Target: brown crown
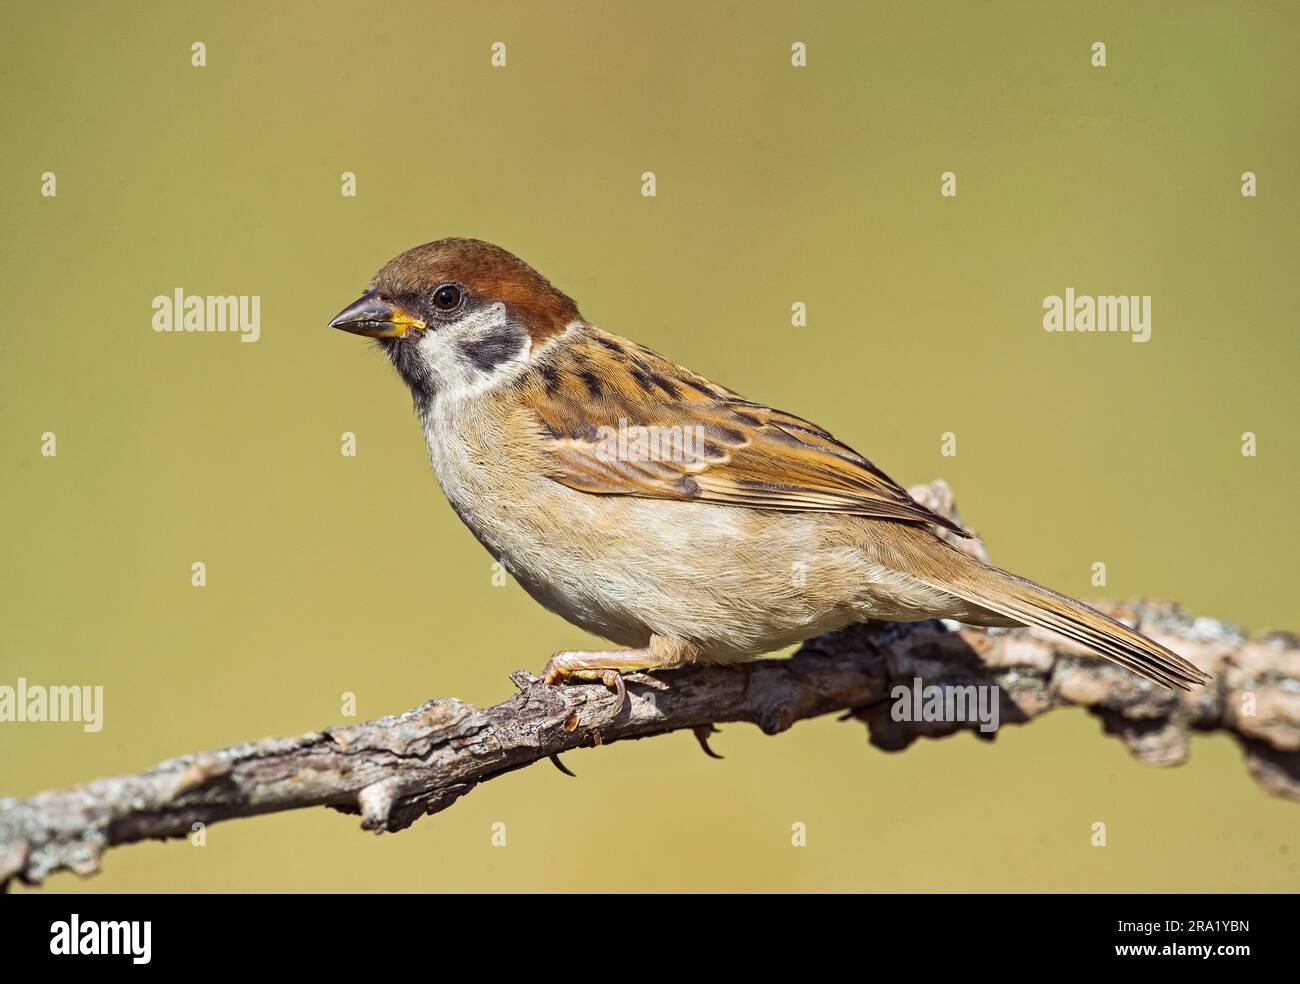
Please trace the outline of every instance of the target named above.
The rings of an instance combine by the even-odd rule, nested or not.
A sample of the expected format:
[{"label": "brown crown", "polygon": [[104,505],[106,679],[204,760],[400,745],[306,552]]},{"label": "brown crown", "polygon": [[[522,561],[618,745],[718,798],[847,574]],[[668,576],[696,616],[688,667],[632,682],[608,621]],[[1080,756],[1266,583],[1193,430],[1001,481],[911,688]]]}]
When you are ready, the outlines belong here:
[{"label": "brown crown", "polygon": [[503,302],[512,315],[531,335],[535,344],[561,332],[571,322],[581,317],[575,303],[525,262],[496,245],[474,239],[448,238],[415,247],[390,260],[372,279],[370,287],[396,298],[448,282],[460,282],[475,298]]}]

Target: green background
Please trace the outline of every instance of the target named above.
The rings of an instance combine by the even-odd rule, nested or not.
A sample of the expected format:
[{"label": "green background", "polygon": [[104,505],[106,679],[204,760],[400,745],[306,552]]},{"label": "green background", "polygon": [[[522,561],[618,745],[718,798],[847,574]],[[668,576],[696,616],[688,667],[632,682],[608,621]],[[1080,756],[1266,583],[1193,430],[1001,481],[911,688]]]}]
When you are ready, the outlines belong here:
[{"label": "green background", "polygon": [[[525,258],[575,298],[586,316],[748,395],[821,422],[906,484],[944,476],[999,563],[1076,596],[1175,597],[1193,611],[1263,628],[1298,628],[1295,570],[1298,158],[1300,9],[1290,3],[949,3],[7,4],[3,8],[2,288],[0,682],[103,684],[107,726],[92,736],[75,724],[0,724],[0,793],[22,795],[261,735],[298,733],[341,721],[340,694],[357,694],[359,720],[402,710],[438,694],[491,704],[513,692],[506,673],[594,640],[533,604],[516,584],[493,588],[491,563],[437,490],[406,390],[370,345],[324,326],[390,255],[447,234],[491,239]],[[1195,738],[1188,766],[1163,771],[1138,765],[1083,712],[1059,712],[986,745],[967,735],[889,755],[869,747],[860,726],[819,720],[774,739],[734,725],[713,741],[726,762],[705,759],[689,733],[569,755],[576,782],[543,765],[501,778],[399,836],[361,835],[355,819],[320,809],[213,826],[203,849],[179,841],[113,850],[99,878],[52,877],[50,890],[831,889],[1295,889],[1297,807],[1261,794],[1226,737]],[[1152,294],[1153,340],[1043,332],[1041,300],[1072,286],[1083,293]],[[174,291],[262,296],[262,340],[152,332],[150,299]],[[1090,848],[1090,824],[1107,822],[1110,847]],[[57,198],[40,197],[41,172],[57,172]],[[1258,173],[1258,198],[1240,195],[1242,171]],[[491,42],[507,43],[508,67],[490,67]],[[791,42],[808,44],[807,68],[790,66]],[[945,170],[958,174],[958,198],[938,194]],[[340,196],[341,172],[357,173],[358,197]],[[1094,40],[1108,44],[1108,67],[1089,65]],[[808,304],[808,327],[790,326],[792,302]],[[1108,564],[1107,588],[1090,586],[1092,562]],[[190,586],[192,562],[207,563],[208,587]],[[640,196],[644,170],[657,173],[658,197]],[[357,457],[340,455],[341,432],[357,433]],[[44,431],[57,433],[58,457],[40,456]],[[207,44],[207,67],[190,66],[192,42]],[[1258,434],[1258,456],[1240,454],[1242,432]],[[495,821],[507,823],[508,847],[490,846]],[[790,846],[794,822],[807,824],[808,847]],[[946,431],[958,435],[957,457],[939,454]]]}]

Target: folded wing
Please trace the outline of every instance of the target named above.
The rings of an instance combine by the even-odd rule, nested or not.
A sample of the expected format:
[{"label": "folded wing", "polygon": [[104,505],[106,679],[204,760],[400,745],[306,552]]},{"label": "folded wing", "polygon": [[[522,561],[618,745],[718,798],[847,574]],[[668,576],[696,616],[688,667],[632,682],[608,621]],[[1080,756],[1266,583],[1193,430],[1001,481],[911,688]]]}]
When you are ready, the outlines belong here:
[{"label": "folded wing", "polygon": [[830,512],[941,526],[966,537],[971,535],[958,525],[924,507],[871,462],[815,424],[788,413],[747,400],[639,346],[594,330],[583,344],[563,347],[538,367],[526,405],[534,408],[547,471],[552,480],[586,493],[715,503],[790,512]]}]

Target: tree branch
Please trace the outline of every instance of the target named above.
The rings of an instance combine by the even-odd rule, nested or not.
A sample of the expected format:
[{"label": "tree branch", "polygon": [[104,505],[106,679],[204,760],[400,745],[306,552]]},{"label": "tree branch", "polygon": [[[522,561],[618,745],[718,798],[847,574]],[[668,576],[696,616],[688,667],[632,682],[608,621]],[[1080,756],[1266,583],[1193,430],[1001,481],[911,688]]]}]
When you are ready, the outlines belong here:
[{"label": "tree branch", "polygon": [[[1067,642],[1032,629],[974,629],[941,622],[866,624],[810,641],[790,660],[760,660],[745,671],[698,666],[661,674],[628,676],[628,704],[614,717],[614,695],[598,684],[547,687],[525,670],[511,675],[520,692],[494,707],[478,708],[452,698],[436,699],[397,716],[285,738],[266,739],[174,759],[141,774],[106,778],[20,800],[0,798],[0,882],[38,883],[59,869],[93,874],[106,848],[143,839],[187,836],[197,824],[320,805],[360,814],[364,830],[396,831],[447,807],[481,783],[566,751],[693,728],[702,741],[716,723],[749,722],[774,736],[801,720],[839,712],[866,725],[873,745],[899,751],[920,737],[938,737],[966,729],[989,739],[977,721],[895,721],[893,689],[921,679],[928,688],[992,687],[1000,723],[1024,723],[1056,707],[1086,706],[1145,763],[1172,766],[1186,760],[1190,731],[1227,731],[1241,742],[1250,774],[1270,793],[1300,800],[1300,641],[1284,633],[1250,640],[1228,623],[1188,616],[1172,602],[1100,605],[1215,675],[1209,686],[1192,694],[1167,692]],[[945,485],[912,490],[955,516]]]}]

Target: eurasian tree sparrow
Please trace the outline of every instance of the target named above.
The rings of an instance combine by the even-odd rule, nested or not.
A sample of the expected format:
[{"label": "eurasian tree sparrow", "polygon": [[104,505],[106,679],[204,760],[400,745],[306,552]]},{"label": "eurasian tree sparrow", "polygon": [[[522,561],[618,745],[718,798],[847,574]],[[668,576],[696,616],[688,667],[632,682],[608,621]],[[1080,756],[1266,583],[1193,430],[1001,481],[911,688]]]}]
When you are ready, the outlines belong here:
[{"label": "eurasian tree sparrow", "polygon": [[459,518],[535,600],[576,625],[631,649],[556,653],[544,669],[548,684],[572,677],[602,680],[625,698],[621,672],[673,668],[692,661],[733,664],[858,621],[946,618],[983,626],[1033,625],[1060,633],[1156,683],[1186,689],[1210,678],[1197,667],[1136,631],[1071,598],[974,559],[938,537],[935,528],[971,534],[917,502],[881,470],[816,424],[748,399],[584,320],[574,302],[521,260],[488,242],[448,238],[409,250],[387,263],[372,279],[369,291],[334,318],[330,326],[377,339],[411,390],[437,478]]}]

